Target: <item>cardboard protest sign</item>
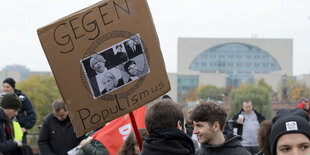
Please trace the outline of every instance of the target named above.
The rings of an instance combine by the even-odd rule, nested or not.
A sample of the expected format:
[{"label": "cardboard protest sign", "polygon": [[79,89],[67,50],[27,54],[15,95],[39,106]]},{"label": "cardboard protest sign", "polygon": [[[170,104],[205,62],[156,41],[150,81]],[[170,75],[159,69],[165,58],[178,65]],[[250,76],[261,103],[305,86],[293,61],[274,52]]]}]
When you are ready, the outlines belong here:
[{"label": "cardboard protest sign", "polygon": [[105,0],[56,21],[44,27],[38,29],[38,34],[40,41],[53,73],[60,91],[69,109],[69,114],[77,136],[81,136],[86,133],[116,118],[126,114],[138,108],[159,97],[170,90],[170,86],[158,40],[154,24],[146,0]]}]

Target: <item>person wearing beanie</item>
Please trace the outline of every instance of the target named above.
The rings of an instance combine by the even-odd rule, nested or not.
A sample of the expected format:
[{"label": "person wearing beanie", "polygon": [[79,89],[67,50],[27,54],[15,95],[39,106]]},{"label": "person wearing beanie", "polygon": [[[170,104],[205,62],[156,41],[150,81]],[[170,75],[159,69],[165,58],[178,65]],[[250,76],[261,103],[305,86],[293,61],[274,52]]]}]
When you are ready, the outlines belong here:
[{"label": "person wearing beanie", "polygon": [[3,92],[9,93],[7,92],[15,93],[18,97],[20,100],[22,104],[19,111],[18,110],[17,120],[19,123],[24,133],[23,134],[23,143],[27,143],[27,139],[26,138],[27,134],[27,130],[31,129],[35,124],[37,119],[37,116],[35,111],[29,99],[26,95],[22,93],[22,91],[15,88],[15,84],[16,84],[15,80],[12,78],[6,78],[3,82],[2,87],[3,85]]},{"label": "person wearing beanie", "polygon": [[304,110],[308,113],[310,119],[310,108],[309,103],[307,98],[303,97],[302,96],[299,100],[298,104],[299,102],[299,105],[297,107]]},{"label": "person wearing beanie", "polygon": [[16,116],[17,116],[19,108],[21,107],[21,103],[18,97],[13,93],[8,93],[4,95],[0,102],[0,148],[0,152],[6,155],[17,154],[18,154],[19,148],[21,148],[23,145],[21,141],[15,140],[14,139],[13,129],[12,124],[12,119]]},{"label": "person wearing beanie", "polygon": [[269,139],[270,145],[271,154],[274,155],[290,154],[299,155],[305,155],[310,153],[310,130],[309,119],[308,115],[305,111],[298,108],[293,109],[280,109],[272,120],[273,123]]}]

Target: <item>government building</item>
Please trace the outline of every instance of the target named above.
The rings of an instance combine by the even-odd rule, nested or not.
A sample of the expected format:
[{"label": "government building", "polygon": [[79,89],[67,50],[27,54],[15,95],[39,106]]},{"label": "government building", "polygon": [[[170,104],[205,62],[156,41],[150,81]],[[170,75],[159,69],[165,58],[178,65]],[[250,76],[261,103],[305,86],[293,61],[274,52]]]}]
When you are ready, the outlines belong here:
[{"label": "government building", "polygon": [[184,93],[201,85],[213,85],[217,87],[228,88],[228,87],[237,88],[243,83],[248,84],[252,84],[256,83],[263,78],[275,91],[282,80],[286,77],[292,76],[293,58],[293,39],[265,39],[251,38],[247,39],[225,38],[178,38],[178,66],[177,73],[168,73],[171,86],[171,90],[168,94],[175,100],[179,102],[184,100]]}]

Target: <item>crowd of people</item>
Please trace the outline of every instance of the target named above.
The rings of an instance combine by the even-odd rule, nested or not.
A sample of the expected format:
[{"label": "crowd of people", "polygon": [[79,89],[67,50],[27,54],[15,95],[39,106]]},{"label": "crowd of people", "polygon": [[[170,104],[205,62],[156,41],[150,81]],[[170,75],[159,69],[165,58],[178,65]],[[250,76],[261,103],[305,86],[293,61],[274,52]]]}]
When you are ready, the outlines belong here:
[{"label": "crowd of people", "polygon": [[[271,120],[266,120],[262,113],[257,110],[253,109],[253,103],[249,100],[245,99],[242,103],[242,109],[232,117],[233,123],[233,130],[226,130],[225,125],[227,122],[227,111],[219,104],[212,102],[206,102],[200,103],[187,111],[169,97],[169,96],[164,95],[161,99],[149,106],[145,114],[144,122],[146,127],[138,129],[139,137],[133,131],[125,137],[121,147],[118,148],[118,155],[218,155],[305,155],[310,154],[310,129],[309,120],[310,112],[308,99],[303,97],[299,101],[299,105],[294,109],[280,109]],[[110,155],[110,148],[106,147],[102,142],[100,134],[104,128],[100,128],[93,131],[84,136],[77,138],[70,120],[65,102],[61,99],[55,99],[52,105],[52,112],[45,117],[41,125],[38,143],[40,154],[45,155],[65,155],[71,152],[77,155]],[[36,122],[36,113],[28,97],[19,90],[15,88],[15,82],[13,78],[8,78],[3,81],[3,89],[4,93],[0,95],[0,155],[32,154],[32,150],[27,144],[26,137],[27,131],[33,127]],[[140,138],[143,143],[139,145]]]}]

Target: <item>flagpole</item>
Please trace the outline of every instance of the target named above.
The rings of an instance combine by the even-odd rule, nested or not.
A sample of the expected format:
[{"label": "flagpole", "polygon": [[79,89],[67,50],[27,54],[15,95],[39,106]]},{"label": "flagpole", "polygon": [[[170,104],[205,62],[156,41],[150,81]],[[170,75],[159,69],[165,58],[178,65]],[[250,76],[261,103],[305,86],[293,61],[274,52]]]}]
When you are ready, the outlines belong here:
[{"label": "flagpole", "polygon": [[133,112],[130,112],[129,114],[132,124],[132,125],[134,129],[135,135],[139,146],[140,152],[142,149],[142,143],[138,129],[135,119]]}]

